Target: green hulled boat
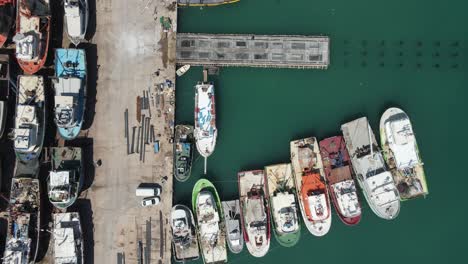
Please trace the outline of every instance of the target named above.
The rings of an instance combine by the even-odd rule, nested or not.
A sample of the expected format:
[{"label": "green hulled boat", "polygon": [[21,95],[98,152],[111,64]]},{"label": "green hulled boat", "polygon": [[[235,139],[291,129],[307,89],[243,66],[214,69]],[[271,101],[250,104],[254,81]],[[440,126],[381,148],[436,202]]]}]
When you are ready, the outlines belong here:
[{"label": "green hulled boat", "polygon": [[174,154],[174,176],[178,182],[185,182],[190,177],[192,164],[194,144],[194,137],[193,133],[194,129],[193,126],[187,125],[177,125],[175,128]]},{"label": "green hulled boat", "polygon": [[227,262],[227,256],[226,241],[224,223],[224,215],[219,196],[214,185],[209,181],[205,179],[199,179],[194,186],[192,194],[192,206],[196,217],[198,232],[199,243],[204,263],[216,263]]},{"label": "green hulled boat", "polygon": [[295,189],[294,180],[292,174],[291,163],[266,166],[265,171],[268,181],[268,190],[270,198],[270,206],[271,216],[275,237],[279,244],[285,247],[292,247],[299,241],[301,232],[300,227],[297,202],[295,198]]}]

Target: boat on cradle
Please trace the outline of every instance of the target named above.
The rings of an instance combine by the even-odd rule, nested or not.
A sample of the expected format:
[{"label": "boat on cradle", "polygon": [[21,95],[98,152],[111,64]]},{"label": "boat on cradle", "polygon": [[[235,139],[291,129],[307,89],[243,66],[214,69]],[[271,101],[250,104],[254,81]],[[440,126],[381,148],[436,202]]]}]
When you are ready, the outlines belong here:
[{"label": "boat on cradle", "polygon": [[13,40],[16,44],[16,55],[19,65],[26,74],[33,74],[40,70],[44,65],[46,61],[50,36],[50,31],[51,17],[49,0],[43,0],[39,1],[35,0],[18,0],[17,5],[16,34],[13,38]]},{"label": "boat on cradle", "polygon": [[235,2],[239,2],[241,0],[179,0],[177,1],[179,6],[215,6],[219,5],[235,3]]},{"label": "boat on cradle", "polygon": [[342,136],[335,136],[320,141],[319,145],[323,162],[326,180],[332,202],[338,215],[342,222],[348,225],[354,225],[358,224],[361,218],[361,207],[358,198],[356,185],[352,176],[352,171],[350,158],[346,148],[346,145]]},{"label": "boat on cradle", "polygon": [[195,87],[195,126],[194,133],[196,141],[196,147],[201,156],[203,156],[205,160],[204,173],[206,174],[207,159],[213,152],[215,148],[217,135],[215,103],[215,94],[214,85],[211,83],[203,83],[199,82]]},{"label": "boat on cradle", "polygon": [[38,158],[42,150],[44,137],[46,117],[45,106],[44,83],[43,77],[31,75],[32,76],[20,75],[18,78],[18,91],[16,105],[16,110],[14,134],[14,147],[17,158],[24,162]]},{"label": "boat on cradle", "polygon": [[193,126],[187,125],[177,125],[175,128],[174,153],[174,177],[180,182],[184,182],[188,180],[191,174],[191,170],[193,157],[194,141],[194,137],[193,133],[194,129]]},{"label": "boat on cradle", "polygon": [[52,171],[49,172],[49,176],[47,180],[48,196],[51,203],[56,207],[60,209],[65,209],[73,204],[76,200],[82,187],[83,183],[82,155],[81,148],[71,147],[55,147],[51,148],[51,161]]},{"label": "boat on cradle", "polygon": [[400,200],[405,200],[428,195],[428,188],[423,167],[423,162],[421,158],[411,122],[407,114],[403,110],[396,108],[389,108],[383,114],[380,121],[380,131],[381,145],[383,150],[383,154],[395,182],[400,195]]},{"label": "boat on cradle", "polygon": [[389,220],[397,218],[400,208],[399,194],[391,174],[386,168],[385,163],[370,126],[366,117],[363,117],[341,125],[341,127],[348,151],[350,155],[353,169],[355,173],[358,182],[370,207],[375,214],[381,218]]},{"label": "boat on cradle", "polygon": [[2,48],[7,40],[12,27],[14,22],[14,10],[15,0],[0,0],[0,48]]},{"label": "boat on cradle", "polygon": [[241,221],[245,244],[250,254],[255,257],[262,257],[266,255],[270,246],[270,217],[269,202],[266,183],[266,179],[263,170],[255,170],[253,171],[249,171],[239,172],[238,175],[241,215]]},{"label": "boat on cradle", "polygon": [[328,233],[331,226],[332,218],[328,190],[325,183],[323,165],[319,149],[319,145],[315,137],[308,137],[310,138],[301,139],[290,142],[291,160],[296,187],[297,197],[304,222],[310,233],[316,236],[322,236]]},{"label": "boat on cradle", "polygon": [[181,76],[183,75],[190,69],[190,65],[183,65],[183,66],[179,68],[176,72],[177,76]]},{"label": "boat on cradle", "polygon": [[81,49],[57,49],[55,53],[55,79],[53,79],[53,84],[55,92],[54,120],[57,126],[60,136],[66,140],[71,140],[75,138],[79,135],[84,119],[87,75],[85,51]]},{"label": "boat on cradle", "polygon": [[226,226],[227,239],[227,243],[229,248],[232,253],[237,254],[241,252],[243,248],[243,237],[240,226],[240,209],[239,200],[232,200],[230,201],[223,201],[222,204]]},{"label": "boat on cradle", "polygon": [[219,197],[215,187],[211,182],[205,179],[199,179],[194,186],[192,194],[192,206],[197,219],[198,235],[201,250],[204,263],[218,263],[227,262],[227,255],[224,219],[223,211]]},{"label": "boat on cradle", "polygon": [[83,242],[83,238],[79,212],[69,212],[67,213],[57,213],[53,214],[53,220],[54,228],[53,232],[54,246],[54,263],[59,264],[80,264],[84,263]]},{"label": "boat on cradle", "polygon": [[291,247],[297,244],[300,238],[301,230],[298,215],[298,208],[295,196],[296,193],[294,179],[292,174],[291,163],[282,164],[267,166],[265,167],[265,171],[268,182],[268,194],[270,198],[270,208],[273,228],[275,236],[279,244],[286,247]]},{"label": "boat on cradle", "polygon": [[10,87],[9,68],[9,56],[5,54],[0,54],[0,138],[2,137],[5,130],[8,106],[9,91]]},{"label": "boat on cradle", "polygon": [[39,246],[40,220],[40,187],[38,178],[39,166],[39,162],[35,160],[26,164],[19,161],[16,162],[14,177],[12,178],[11,191],[8,209],[8,226],[5,250],[3,256],[3,264],[23,264],[34,263],[37,255]]},{"label": "boat on cradle", "polygon": [[190,209],[183,205],[178,204],[173,207],[171,211],[171,226],[173,238],[172,243],[173,254],[176,262],[183,262],[187,261],[199,259],[199,250],[197,237],[195,223],[193,215]]},{"label": "boat on cradle", "polygon": [[76,46],[81,42],[85,40],[89,17],[89,8],[87,0],[64,0],[64,21],[66,30],[68,37],[72,43]]}]

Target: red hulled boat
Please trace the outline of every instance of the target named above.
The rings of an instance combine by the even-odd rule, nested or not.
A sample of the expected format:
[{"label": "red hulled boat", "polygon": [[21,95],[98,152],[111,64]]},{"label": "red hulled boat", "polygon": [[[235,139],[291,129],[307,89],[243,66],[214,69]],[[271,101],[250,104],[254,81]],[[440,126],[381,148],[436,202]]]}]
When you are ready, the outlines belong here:
[{"label": "red hulled boat", "polygon": [[14,1],[16,0],[0,0],[0,48],[2,48],[7,40],[13,24],[14,20]]},{"label": "red hulled boat", "polygon": [[319,144],[324,167],[325,174],[328,184],[329,192],[336,210],[341,220],[348,225],[355,225],[361,220],[361,209],[357,194],[356,186],[353,178],[352,177],[352,171],[350,159],[344,140],[342,136],[335,136],[322,140]]},{"label": "red hulled boat", "polygon": [[16,34],[13,39],[16,44],[16,56],[20,66],[26,74],[33,74],[40,70],[45,63],[47,56],[50,32],[50,25],[51,21],[49,0],[18,0],[17,5],[16,30]]}]

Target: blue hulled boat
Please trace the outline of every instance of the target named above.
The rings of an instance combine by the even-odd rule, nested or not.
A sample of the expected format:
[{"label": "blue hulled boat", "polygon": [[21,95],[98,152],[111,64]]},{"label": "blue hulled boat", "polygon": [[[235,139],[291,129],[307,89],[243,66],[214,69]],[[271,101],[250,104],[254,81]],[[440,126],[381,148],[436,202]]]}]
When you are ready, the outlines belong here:
[{"label": "blue hulled boat", "polygon": [[70,140],[77,137],[81,129],[84,117],[85,108],[86,88],[87,73],[85,51],[81,49],[57,49],[55,55],[55,77],[54,82],[55,96],[54,119],[61,137],[66,140]]}]

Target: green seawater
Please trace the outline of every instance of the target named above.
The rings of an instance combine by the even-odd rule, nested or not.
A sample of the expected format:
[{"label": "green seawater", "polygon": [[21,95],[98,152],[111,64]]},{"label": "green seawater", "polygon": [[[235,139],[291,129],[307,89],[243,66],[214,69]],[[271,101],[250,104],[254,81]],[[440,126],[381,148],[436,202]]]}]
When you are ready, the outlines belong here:
[{"label": "green seawater", "polygon": [[[363,214],[360,225],[352,227],[345,226],[334,213],[331,231],[322,239],[312,236],[303,225],[301,240],[294,248],[280,247],[272,235],[270,251],[264,258],[251,257],[246,248],[238,255],[229,254],[229,263],[380,263],[463,263],[463,254],[467,247],[468,229],[466,225],[468,214],[466,155],[468,147],[466,142],[468,85],[468,1],[456,0],[441,1],[431,0],[356,1],[322,0],[242,0],[238,4],[208,8],[179,8],[178,32],[328,35],[331,39],[331,64],[328,70],[259,69],[253,68],[222,68],[219,76],[209,77],[215,84],[216,93],[218,138],[215,152],[208,160],[208,179],[213,181],[223,200],[238,198],[237,171],[259,169],[267,165],[289,161],[289,142],[294,139],[312,136],[322,138],[339,134],[341,124],[363,115],[367,116],[377,137],[380,116],[387,107],[396,106],[405,110],[411,118],[425,166],[430,193],[428,197],[402,203],[401,211],[397,219],[390,221],[383,220],[374,215],[362,196]],[[202,67],[192,67],[189,72],[177,80],[177,122],[193,124],[194,94],[193,86],[202,79]],[[190,205],[192,188],[196,180],[203,176],[203,158],[195,159],[191,180],[175,184],[174,202]]]}]

